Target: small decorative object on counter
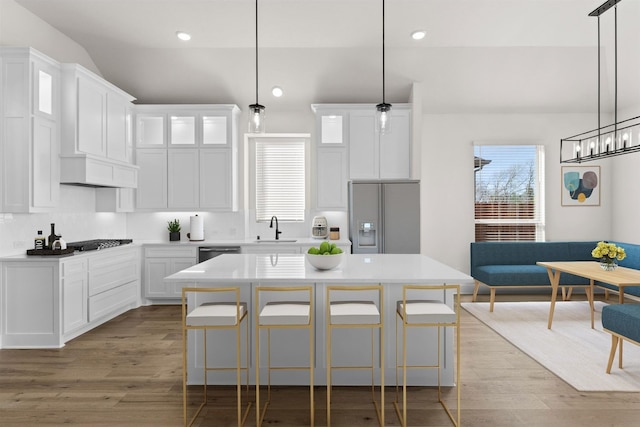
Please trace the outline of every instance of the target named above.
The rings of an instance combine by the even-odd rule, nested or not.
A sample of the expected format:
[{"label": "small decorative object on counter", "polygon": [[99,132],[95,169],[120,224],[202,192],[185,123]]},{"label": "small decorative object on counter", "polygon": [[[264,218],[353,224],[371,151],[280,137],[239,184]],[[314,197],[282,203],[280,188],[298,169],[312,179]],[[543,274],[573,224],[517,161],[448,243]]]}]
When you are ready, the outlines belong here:
[{"label": "small decorative object on counter", "polygon": [[41,250],[45,249],[45,238],[43,234],[42,235],[42,230],[38,230],[36,238],[34,240],[34,249],[37,250]]},{"label": "small decorative object on counter", "polygon": [[627,256],[624,248],[615,245],[615,244],[604,241],[600,241],[592,251],[592,257],[600,259],[600,265],[603,270],[608,271],[614,271],[617,267],[617,261],[622,260]]},{"label": "small decorative object on counter", "polygon": [[330,237],[329,235],[330,240],[339,240],[340,238],[340,228],[338,227],[331,227],[330,230]]},{"label": "small decorative object on counter", "polygon": [[53,249],[52,244],[61,236],[56,235],[55,232],[55,223],[51,223],[51,233],[48,237],[47,242],[46,244],[48,249]]},{"label": "small decorative object on counter", "polygon": [[172,221],[168,221],[168,226],[170,241],[180,241],[180,232],[181,228],[179,220],[175,219]]}]

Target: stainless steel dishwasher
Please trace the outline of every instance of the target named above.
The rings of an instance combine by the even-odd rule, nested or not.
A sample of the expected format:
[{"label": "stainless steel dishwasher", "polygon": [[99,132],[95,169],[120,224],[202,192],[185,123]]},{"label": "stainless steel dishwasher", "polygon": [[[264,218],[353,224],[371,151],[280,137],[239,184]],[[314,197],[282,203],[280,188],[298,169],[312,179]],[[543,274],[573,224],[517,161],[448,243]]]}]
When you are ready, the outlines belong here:
[{"label": "stainless steel dishwasher", "polygon": [[240,253],[241,249],[239,246],[200,246],[198,252],[198,263],[202,262],[215,257],[225,254],[236,254]]}]

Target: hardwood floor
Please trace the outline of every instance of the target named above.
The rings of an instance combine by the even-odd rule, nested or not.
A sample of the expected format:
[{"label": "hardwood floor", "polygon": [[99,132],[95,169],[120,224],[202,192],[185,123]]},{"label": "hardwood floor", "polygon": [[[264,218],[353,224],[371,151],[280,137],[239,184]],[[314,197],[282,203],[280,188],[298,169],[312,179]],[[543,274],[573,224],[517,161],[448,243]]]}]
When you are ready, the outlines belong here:
[{"label": "hardwood floor", "polygon": [[[56,426],[60,425],[97,426],[180,426],[182,422],[180,309],[176,306],[150,306],[131,311],[70,342],[60,350],[0,350],[0,426]],[[576,391],[463,310],[462,315],[462,425],[479,427],[550,426],[582,427],[637,426],[640,418],[640,393],[582,393]],[[374,426],[378,423],[373,408],[368,401],[370,390],[366,388],[336,388],[333,393],[332,426]],[[265,425],[293,426],[308,425],[308,389],[299,387],[274,388],[272,402],[265,419]],[[410,389],[409,422],[415,426],[452,426],[446,415],[435,401],[433,389]],[[205,412],[195,425],[235,426],[234,402],[231,387],[212,393],[215,403],[225,409]],[[324,387],[316,389],[316,426],[325,425]],[[391,403],[394,396],[393,388],[388,388],[386,414],[387,425],[399,425]],[[245,426],[255,425],[255,414],[252,409]],[[640,363],[629,359],[626,363]]]}]

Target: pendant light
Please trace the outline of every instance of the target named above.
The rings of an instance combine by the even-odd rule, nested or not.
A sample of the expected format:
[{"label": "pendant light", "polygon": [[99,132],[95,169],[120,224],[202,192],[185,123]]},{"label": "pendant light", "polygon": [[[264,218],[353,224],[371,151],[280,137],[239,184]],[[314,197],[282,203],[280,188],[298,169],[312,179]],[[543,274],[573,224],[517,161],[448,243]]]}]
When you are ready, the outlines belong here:
[{"label": "pendant light", "polygon": [[382,92],[383,98],[382,103],[376,105],[376,129],[380,134],[384,134],[390,132],[390,113],[392,105],[386,102],[385,97],[385,0],[382,0]]},{"label": "pendant light", "polygon": [[256,77],[256,103],[249,105],[248,122],[248,133],[265,133],[265,107],[258,102],[258,0],[255,0],[255,29],[256,33],[255,38],[256,40],[255,44],[256,48],[255,55]]},{"label": "pendant light", "polygon": [[[640,151],[640,116],[618,122],[617,111],[617,20],[617,4],[622,0],[608,0],[588,15],[597,18],[598,48],[597,90],[598,94],[598,127],[593,130],[561,139],[560,158],[560,163],[578,163]],[[600,69],[601,65],[600,56],[600,16],[612,7],[614,8],[614,123],[606,126],[601,126],[600,77]]]}]

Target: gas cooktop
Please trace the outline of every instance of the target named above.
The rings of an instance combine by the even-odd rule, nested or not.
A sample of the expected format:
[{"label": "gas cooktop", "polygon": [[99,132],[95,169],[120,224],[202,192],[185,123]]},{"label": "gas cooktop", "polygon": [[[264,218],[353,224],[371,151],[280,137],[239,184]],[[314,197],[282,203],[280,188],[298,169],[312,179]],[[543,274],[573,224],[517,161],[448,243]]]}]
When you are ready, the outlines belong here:
[{"label": "gas cooktop", "polygon": [[95,240],[90,240],[67,243],[67,248],[72,248],[77,251],[86,251],[97,250],[114,247],[126,244],[132,243],[132,239],[93,239]]}]

